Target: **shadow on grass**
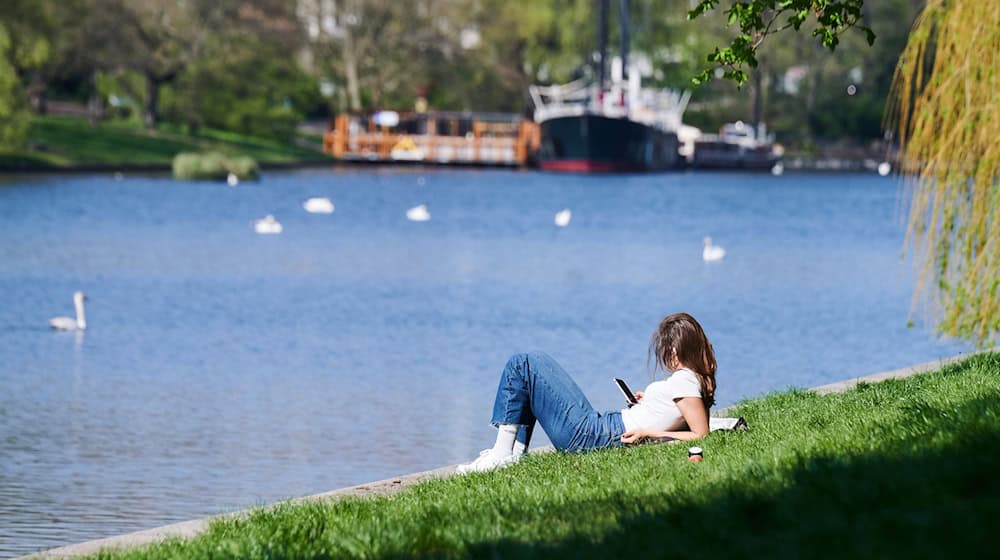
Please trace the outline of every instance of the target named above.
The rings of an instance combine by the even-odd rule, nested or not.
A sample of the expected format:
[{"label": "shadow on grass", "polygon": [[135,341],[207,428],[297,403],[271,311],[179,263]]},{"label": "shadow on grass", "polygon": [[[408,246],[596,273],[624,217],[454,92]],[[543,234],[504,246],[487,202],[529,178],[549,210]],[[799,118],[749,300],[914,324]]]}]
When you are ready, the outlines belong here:
[{"label": "shadow on grass", "polygon": [[[915,438],[903,440],[888,449],[862,456],[829,456],[804,459],[787,470],[784,487],[755,485],[753,480],[723,483],[710,494],[686,503],[669,503],[667,497],[654,495],[641,506],[641,514],[621,519],[620,527],[608,533],[581,536],[557,542],[528,543],[505,540],[470,545],[467,551],[470,557],[639,557],[651,555],[658,557],[828,558],[885,557],[906,558],[946,557],[957,553],[994,555],[1000,527],[1000,429],[997,425],[1000,400],[985,399],[966,403],[961,410],[939,411],[923,444]],[[973,424],[968,430],[958,431],[946,422],[970,413],[992,416],[992,420]],[[611,500],[602,504],[578,504],[587,509],[605,507],[621,509],[624,501]],[[933,427],[948,435],[938,441]],[[532,515],[515,509],[504,515]]]},{"label": "shadow on grass", "polygon": [[57,168],[58,166],[51,160],[43,156],[25,152],[17,152],[15,153],[0,153],[0,170],[17,171],[17,170],[43,168]]}]

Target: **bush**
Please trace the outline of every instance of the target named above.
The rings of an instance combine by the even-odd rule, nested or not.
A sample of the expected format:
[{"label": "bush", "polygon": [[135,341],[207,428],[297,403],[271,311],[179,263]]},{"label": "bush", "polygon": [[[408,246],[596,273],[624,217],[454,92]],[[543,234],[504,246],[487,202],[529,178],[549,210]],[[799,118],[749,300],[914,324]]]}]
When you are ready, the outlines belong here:
[{"label": "bush", "polygon": [[259,175],[259,168],[257,163],[254,159],[247,156],[231,156],[217,152],[196,153],[184,152],[176,155],[172,164],[174,178],[184,180],[225,180],[231,172],[242,180],[258,179]]}]

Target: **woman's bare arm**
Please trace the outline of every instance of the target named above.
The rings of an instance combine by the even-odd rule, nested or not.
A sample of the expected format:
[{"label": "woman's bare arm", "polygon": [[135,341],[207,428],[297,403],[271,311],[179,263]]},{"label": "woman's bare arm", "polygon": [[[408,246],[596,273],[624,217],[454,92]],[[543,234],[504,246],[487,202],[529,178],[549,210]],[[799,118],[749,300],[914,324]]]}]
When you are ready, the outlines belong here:
[{"label": "woman's bare arm", "polygon": [[689,429],[685,431],[662,431],[646,429],[638,429],[629,431],[622,435],[621,442],[628,444],[635,443],[645,438],[666,438],[687,441],[697,440],[709,433],[708,417],[702,399],[698,397],[682,397],[684,398],[674,399]]}]

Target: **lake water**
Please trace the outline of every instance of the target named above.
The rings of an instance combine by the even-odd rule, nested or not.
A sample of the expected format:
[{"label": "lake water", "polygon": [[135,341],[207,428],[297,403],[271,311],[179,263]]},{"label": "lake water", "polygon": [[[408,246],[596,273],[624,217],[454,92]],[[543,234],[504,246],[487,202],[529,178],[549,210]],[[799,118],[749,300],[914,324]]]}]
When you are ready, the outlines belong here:
[{"label": "lake water", "polygon": [[[954,355],[967,346],[937,339],[922,323],[907,329],[913,274],[902,256],[904,230],[898,182],[875,175],[768,175],[693,173],[615,176],[577,176],[522,172],[359,168],[266,174],[261,182],[238,185],[175,182],[163,177],[60,176],[1,179],[0,189],[0,556],[16,555],[467,460],[492,443],[495,432],[488,424],[497,378],[510,353],[542,348],[567,367],[597,407],[620,408],[622,399],[610,378],[621,375],[638,389],[651,379],[645,363],[648,338],[661,316],[682,309],[700,319],[717,351],[720,405],[788,386],[806,387]],[[86,291],[89,329],[81,335],[49,331],[49,317],[73,314],[73,290]],[[329,196],[337,206],[333,215],[308,215],[300,205],[311,196]],[[285,225],[281,236],[256,235],[251,221],[271,213]],[[706,234],[729,252],[722,262],[703,263],[700,250]],[[405,210],[426,203],[433,219],[410,223]],[[552,215],[566,206],[574,212],[569,228],[555,228]]]}]

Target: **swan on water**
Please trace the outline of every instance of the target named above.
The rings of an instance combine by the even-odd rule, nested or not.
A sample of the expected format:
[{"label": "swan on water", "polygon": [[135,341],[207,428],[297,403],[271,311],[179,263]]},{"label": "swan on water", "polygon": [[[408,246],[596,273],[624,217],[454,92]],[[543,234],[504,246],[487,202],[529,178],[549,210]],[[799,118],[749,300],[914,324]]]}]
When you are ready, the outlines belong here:
[{"label": "swan on water", "polygon": [[431,217],[426,205],[422,204],[406,210],[406,218],[412,221],[421,222],[429,221]]},{"label": "swan on water", "polygon": [[891,163],[884,161],[878,165],[877,171],[880,176],[888,176],[892,169]]},{"label": "swan on water", "polygon": [[81,291],[76,291],[73,296],[76,315],[75,319],[63,316],[50,319],[49,322],[50,327],[57,330],[86,330],[87,326],[85,317],[84,302],[86,298],[85,294]]},{"label": "swan on water", "polygon": [[707,262],[714,261],[718,261],[724,258],[726,254],[726,250],[719,246],[713,245],[711,237],[705,237],[703,241],[704,245],[703,254],[703,260]]},{"label": "swan on water", "polygon": [[554,224],[559,227],[564,227],[568,226],[572,218],[572,213],[570,209],[566,208],[555,214],[554,219]]},{"label": "swan on water", "polygon": [[783,163],[779,161],[775,163],[771,169],[772,175],[777,176],[782,175],[784,171],[784,167]]},{"label": "swan on water", "polygon": [[254,227],[257,234],[280,234],[283,230],[282,225],[276,220],[274,216],[269,214],[262,219],[255,220]]},{"label": "swan on water", "polygon": [[236,187],[239,182],[238,176],[234,173],[230,172],[228,175],[226,180],[228,185],[231,187]]},{"label": "swan on water", "polygon": [[303,207],[308,213],[323,214],[332,214],[335,210],[335,206],[329,198],[323,197],[314,197],[307,200],[303,203]]}]

